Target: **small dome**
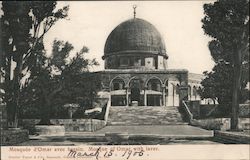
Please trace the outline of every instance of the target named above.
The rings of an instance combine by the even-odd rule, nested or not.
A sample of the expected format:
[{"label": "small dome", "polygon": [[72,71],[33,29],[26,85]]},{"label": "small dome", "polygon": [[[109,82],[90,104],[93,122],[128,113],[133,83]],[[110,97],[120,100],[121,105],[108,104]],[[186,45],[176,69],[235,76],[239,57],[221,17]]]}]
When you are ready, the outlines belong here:
[{"label": "small dome", "polygon": [[166,52],[165,45],[163,40],[160,34],[156,28],[153,25],[143,19],[135,18],[126,21],[117,26],[110,34],[107,39],[106,42],[104,50],[104,57],[106,57],[110,55],[128,53],[146,53],[159,54],[165,56],[163,57],[167,57]]}]

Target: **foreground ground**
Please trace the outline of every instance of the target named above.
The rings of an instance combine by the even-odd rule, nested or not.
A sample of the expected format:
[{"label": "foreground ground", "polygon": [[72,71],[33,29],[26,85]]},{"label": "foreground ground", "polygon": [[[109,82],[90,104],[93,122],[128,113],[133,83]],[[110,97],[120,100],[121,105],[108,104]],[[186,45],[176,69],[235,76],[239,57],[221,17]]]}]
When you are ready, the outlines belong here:
[{"label": "foreground ground", "polygon": [[[30,141],[25,142],[18,145],[26,145],[30,146],[41,145],[105,145],[120,144],[124,145],[143,144],[155,145],[159,144],[163,145],[170,144],[219,144],[219,143],[212,141],[213,131],[208,131],[200,128],[187,125],[147,125],[141,126],[107,126],[102,129],[95,132],[69,132],[62,136],[30,136]],[[117,143],[109,142],[104,135],[109,133],[121,133],[127,135],[129,135],[129,139],[121,141]]]}]

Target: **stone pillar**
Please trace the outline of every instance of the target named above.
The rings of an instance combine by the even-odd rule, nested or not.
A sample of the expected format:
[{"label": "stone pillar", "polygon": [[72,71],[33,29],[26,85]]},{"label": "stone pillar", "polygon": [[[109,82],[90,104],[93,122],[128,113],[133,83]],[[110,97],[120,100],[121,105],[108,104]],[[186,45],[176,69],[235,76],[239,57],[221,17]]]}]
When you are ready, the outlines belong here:
[{"label": "stone pillar", "polygon": [[147,101],[146,88],[144,88],[144,106],[147,106]]},{"label": "stone pillar", "polygon": [[162,94],[163,106],[166,106],[166,100],[165,97],[166,99],[165,92],[165,85],[163,85],[162,88]]},{"label": "stone pillar", "polygon": [[164,105],[163,104],[163,100],[161,95],[160,97],[160,106]]},{"label": "stone pillar", "polygon": [[126,106],[129,106],[129,97],[128,93],[129,87],[126,87]]},{"label": "stone pillar", "polygon": [[173,106],[175,106],[175,102],[174,104],[175,98],[175,84],[171,83],[172,85],[172,102]]}]

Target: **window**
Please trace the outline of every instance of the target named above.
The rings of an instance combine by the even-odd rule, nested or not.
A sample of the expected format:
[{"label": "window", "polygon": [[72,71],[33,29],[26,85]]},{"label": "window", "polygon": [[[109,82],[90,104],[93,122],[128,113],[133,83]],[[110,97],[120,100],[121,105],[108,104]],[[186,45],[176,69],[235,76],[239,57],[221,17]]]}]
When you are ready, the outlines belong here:
[{"label": "window", "polygon": [[158,87],[157,88],[157,83],[153,82],[151,83],[152,85],[152,90],[157,91]]},{"label": "window", "polygon": [[112,81],[111,90],[123,90],[125,87],[125,83],[121,78],[117,78]]},{"label": "window", "polygon": [[141,58],[141,66],[145,66],[145,58],[143,58],[145,57]]},{"label": "window", "polygon": [[148,82],[147,87],[148,85],[148,90],[159,91],[161,91],[161,83],[159,79],[153,78],[154,79],[150,79]]},{"label": "window", "polygon": [[134,57],[130,57],[130,61],[129,65],[132,66],[134,66]]},{"label": "window", "polygon": [[128,66],[129,64],[129,59],[125,57],[122,57],[120,60],[120,66]]},{"label": "window", "polygon": [[113,89],[115,90],[119,90],[119,83],[113,83]]},{"label": "window", "polygon": [[135,57],[134,60],[134,65],[137,66],[141,66],[141,61],[140,57]]}]

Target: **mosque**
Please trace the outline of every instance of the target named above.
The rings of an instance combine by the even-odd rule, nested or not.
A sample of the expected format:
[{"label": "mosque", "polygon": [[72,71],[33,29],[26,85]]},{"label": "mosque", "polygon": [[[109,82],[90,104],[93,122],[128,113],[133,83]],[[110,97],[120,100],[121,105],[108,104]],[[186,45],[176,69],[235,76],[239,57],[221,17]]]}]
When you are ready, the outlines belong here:
[{"label": "mosque", "polygon": [[109,99],[111,102],[111,106],[179,106],[182,100],[200,100],[197,90],[201,85],[202,75],[189,73],[187,69],[168,69],[168,56],[163,37],[161,35],[155,26],[145,20],[136,17],[134,12],[134,18],[128,20],[118,25],[109,35],[105,43],[103,59],[105,62],[105,70],[96,72],[101,78],[102,82],[102,91],[98,94],[108,95]]}]

